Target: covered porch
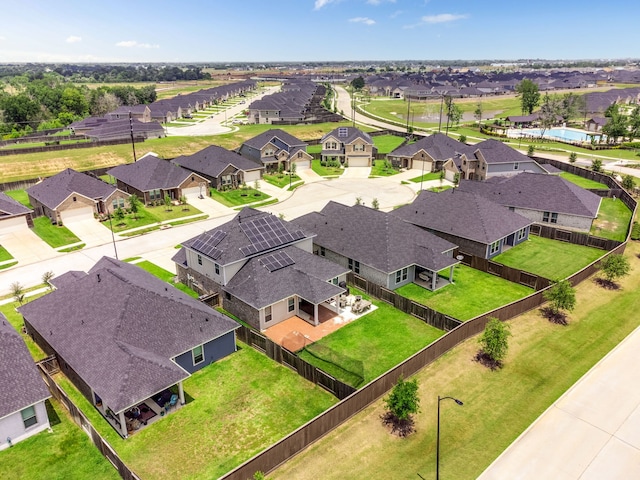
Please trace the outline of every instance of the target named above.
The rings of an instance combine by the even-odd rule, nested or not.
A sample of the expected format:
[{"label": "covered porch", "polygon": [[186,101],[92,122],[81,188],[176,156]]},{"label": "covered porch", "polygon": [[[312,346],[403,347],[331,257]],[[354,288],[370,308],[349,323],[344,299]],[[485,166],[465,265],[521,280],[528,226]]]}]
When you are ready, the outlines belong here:
[{"label": "covered porch", "polygon": [[454,269],[455,265],[452,265],[440,271],[435,271],[423,268],[416,267],[416,272],[414,280],[414,283],[430,291],[435,291],[454,283],[453,280]]}]

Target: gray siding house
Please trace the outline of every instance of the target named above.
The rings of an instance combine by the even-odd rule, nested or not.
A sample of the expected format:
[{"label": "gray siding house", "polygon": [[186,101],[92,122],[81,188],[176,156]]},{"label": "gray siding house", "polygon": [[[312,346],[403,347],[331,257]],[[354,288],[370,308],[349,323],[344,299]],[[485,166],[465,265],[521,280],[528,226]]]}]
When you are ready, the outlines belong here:
[{"label": "gray siding house", "polygon": [[269,171],[277,170],[281,163],[285,169],[290,169],[291,163],[295,163],[297,168],[302,169],[306,169],[311,167],[312,156],[306,152],[308,144],[288,133],[280,129],[270,129],[244,142],[237,151],[242,155],[262,165]]}]

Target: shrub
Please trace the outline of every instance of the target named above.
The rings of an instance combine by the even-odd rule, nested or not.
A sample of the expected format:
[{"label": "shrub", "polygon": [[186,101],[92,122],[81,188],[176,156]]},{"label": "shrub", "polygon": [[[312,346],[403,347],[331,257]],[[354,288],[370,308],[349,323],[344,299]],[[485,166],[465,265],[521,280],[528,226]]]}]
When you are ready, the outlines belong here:
[{"label": "shrub", "polygon": [[417,378],[407,382],[401,376],[389,395],[383,399],[387,411],[382,417],[384,424],[391,425],[392,433],[397,433],[401,437],[405,437],[414,431],[414,422],[411,414],[419,413],[419,404],[418,387]]},{"label": "shrub", "polygon": [[633,240],[640,240],[640,225],[639,223],[634,221],[633,224],[630,237]]},{"label": "shrub", "polygon": [[577,153],[572,151],[569,157],[569,162],[573,164],[574,163],[577,161]]},{"label": "shrub", "polygon": [[509,330],[510,326],[494,317],[491,317],[488,322],[483,333],[478,341],[481,347],[481,351],[476,356],[476,360],[488,366],[493,370],[502,367],[502,361],[506,356],[508,349],[508,338],[511,334]]},{"label": "shrub", "polygon": [[535,152],[535,148],[534,145],[529,145],[527,152],[528,157],[529,156],[533,156]]},{"label": "shrub", "polygon": [[466,143],[467,139],[466,135],[462,134],[461,136],[460,134],[459,140],[460,142],[465,143]]}]

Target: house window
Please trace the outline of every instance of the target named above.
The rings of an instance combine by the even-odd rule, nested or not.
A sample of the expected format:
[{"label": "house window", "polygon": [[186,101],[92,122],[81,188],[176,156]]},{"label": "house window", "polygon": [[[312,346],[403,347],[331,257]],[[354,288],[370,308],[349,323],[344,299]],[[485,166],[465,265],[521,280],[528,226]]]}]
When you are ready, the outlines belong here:
[{"label": "house window", "polygon": [[353,147],[353,151],[363,151],[365,150],[365,146],[362,144],[354,144]]},{"label": "house window", "polygon": [[354,272],[354,273],[359,274],[360,272],[360,262],[358,261],[354,261],[353,259],[349,258],[348,261],[348,268]]},{"label": "house window", "polygon": [[404,268],[402,269],[397,271],[396,274],[396,284],[403,282],[401,281],[406,281],[408,277],[408,268]]},{"label": "house window", "polygon": [[266,308],[265,306],[265,322],[270,322],[272,319],[272,308],[271,306],[267,306]]},{"label": "house window", "polygon": [[526,235],[526,228],[522,228],[524,229],[519,230],[517,234],[517,239],[520,240],[524,239]]},{"label": "house window", "polygon": [[75,203],[77,200],[77,199],[74,195],[73,200]]},{"label": "house window", "polygon": [[199,265],[202,265],[202,257],[199,253],[197,256],[197,260]]},{"label": "house window", "polygon": [[220,265],[216,263],[214,263],[214,268],[216,275],[219,275],[220,273]]},{"label": "house window", "polygon": [[500,247],[500,240],[493,242],[490,246],[490,255],[492,255],[498,252]]},{"label": "house window", "polygon": [[117,198],[112,201],[112,202],[113,209],[115,210],[119,208],[124,208],[125,206],[125,202],[124,198]]},{"label": "house window", "polygon": [[268,149],[264,151],[264,156],[273,156],[275,153],[276,152],[272,149]]},{"label": "house window", "polygon": [[322,245],[319,250],[320,254],[320,256],[324,256],[323,257],[326,255],[326,251],[324,246],[323,248]]},{"label": "house window", "polygon": [[221,184],[224,185],[230,185],[232,182],[232,176],[230,175],[223,175],[221,178]]},{"label": "house window", "polygon": [[518,170],[519,168],[519,163],[514,163],[513,168],[514,170]]},{"label": "house window", "polygon": [[301,151],[300,150],[297,154],[298,159],[299,158],[303,158],[301,157],[303,156]]},{"label": "house window", "polygon": [[229,292],[225,292],[225,299],[227,300],[231,300],[231,294]]},{"label": "house window", "polygon": [[543,222],[548,223],[557,223],[557,218],[558,214],[557,213],[547,212],[543,212]]},{"label": "house window", "polygon": [[159,189],[149,190],[149,197],[151,201],[160,200],[162,199],[161,192],[161,190]]},{"label": "house window", "polygon": [[295,309],[295,299],[296,298],[292,297],[288,299],[288,312],[293,312]]},{"label": "house window", "polygon": [[203,346],[202,345],[195,347],[192,351],[193,361],[193,365],[196,365],[203,362],[204,360]]},{"label": "house window", "polygon": [[34,406],[30,406],[22,410],[21,414],[25,429],[28,428],[38,423],[36,415]]},{"label": "house window", "polygon": [[337,148],[337,143],[335,142],[327,142],[325,145],[325,149],[328,150],[336,150]]}]

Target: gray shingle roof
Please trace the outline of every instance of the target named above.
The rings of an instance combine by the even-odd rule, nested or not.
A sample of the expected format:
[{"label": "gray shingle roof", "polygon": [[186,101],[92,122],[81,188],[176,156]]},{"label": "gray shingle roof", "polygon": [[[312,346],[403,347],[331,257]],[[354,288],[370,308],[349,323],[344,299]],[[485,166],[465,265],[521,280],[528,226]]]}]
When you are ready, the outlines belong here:
[{"label": "gray shingle roof", "polygon": [[212,145],[200,151],[188,156],[181,156],[171,160],[171,162],[194,172],[216,178],[230,165],[234,167],[238,170],[247,171],[259,169],[263,168],[262,165],[251,160],[236,153],[219,146]]},{"label": "gray shingle roof", "polygon": [[412,204],[400,208],[390,213],[415,225],[435,231],[486,244],[490,244],[509,235],[531,224],[529,219],[508,210],[508,208],[490,201],[483,196],[469,193],[456,188],[438,193],[427,191],[422,191]]},{"label": "gray shingle roof", "polygon": [[387,213],[362,206],[347,206],[334,202],[330,202],[319,212],[315,212],[299,217],[291,222],[308,232],[317,233],[313,243],[384,272],[389,273],[414,264],[433,270],[438,270],[457,263],[453,258],[447,256],[443,253],[456,248],[453,244]]},{"label": "gray shingle roof", "polygon": [[512,163],[536,163],[533,159],[521,153],[515,149],[510,147],[502,142],[494,139],[489,139],[475,145],[474,146],[476,151],[480,150],[487,164]]},{"label": "gray shingle roof", "polygon": [[106,403],[116,413],[190,376],[170,359],[178,355],[231,331],[238,327],[237,323],[146,272],[136,266],[103,257],[85,276],[65,283],[62,287],[19,308],[25,318],[80,376]]},{"label": "gray shingle roof", "polygon": [[7,217],[19,216],[20,215],[25,215],[33,211],[7,195],[3,192],[0,192],[0,219]]},{"label": "gray shingle roof", "polygon": [[[362,139],[369,144],[373,144],[374,143],[370,135],[366,133],[355,127],[339,127],[326,134],[322,137],[321,141],[323,144],[326,138],[332,137],[345,144],[349,144],[358,138]],[[344,131],[344,136],[339,134]]]},{"label": "gray shingle roof", "polygon": [[11,414],[51,397],[50,393],[43,381],[23,340],[19,334],[8,321],[4,315],[0,312],[0,386],[0,419]]},{"label": "gray shingle roof", "polygon": [[117,188],[89,175],[71,169],[67,169],[34,185],[26,190],[29,195],[50,209],[55,210],[66,198],[75,193],[95,200],[108,198]]},{"label": "gray shingle roof", "polygon": [[291,147],[296,146],[307,146],[308,144],[283,130],[279,129],[270,129],[246,141],[243,143],[254,148],[261,149],[275,137]]},{"label": "gray shingle roof", "polygon": [[170,189],[179,187],[183,182],[189,178],[193,173],[170,162],[159,158],[153,155],[148,154],[132,164],[120,165],[109,170],[106,172],[124,183],[144,192],[156,189]]},{"label": "gray shingle roof", "polygon": [[472,155],[475,150],[475,148],[453,139],[441,133],[437,133],[422,138],[414,143],[402,146],[389,153],[389,156],[404,157],[412,157],[422,149],[426,152],[433,158],[437,160],[446,160],[450,158],[454,158],[457,154],[465,154]]},{"label": "gray shingle roof", "polygon": [[601,200],[599,196],[580,187],[556,175],[550,175],[525,172],[518,175],[507,177],[495,177],[485,182],[478,182],[462,180],[459,186],[460,190],[481,195],[495,202],[505,206],[542,211],[554,212],[593,218],[597,216]]},{"label": "gray shingle roof", "polygon": [[344,289],[327,281],[341,275],[346,274],[349,270],[319,256],[312,254],[294,246],[290,246],[277,251],[286,253],[295,263],[272,272],[262,264],[262,260],[272,254],[260,255],[249,260],[236,274],[223,289],[256,309],[260,309],[292,296],[297,295],[312,303],[319,304],[342,293]]}]

